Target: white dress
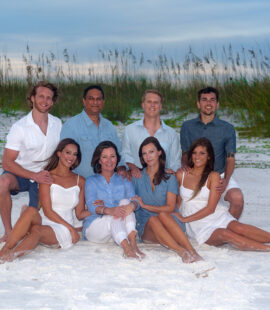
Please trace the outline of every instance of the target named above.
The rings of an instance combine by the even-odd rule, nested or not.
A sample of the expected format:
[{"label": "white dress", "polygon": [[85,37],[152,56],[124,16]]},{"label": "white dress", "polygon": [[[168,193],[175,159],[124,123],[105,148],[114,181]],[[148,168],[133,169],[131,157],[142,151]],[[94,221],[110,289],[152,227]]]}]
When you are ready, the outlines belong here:
[{"label": "white dress", "polygon": [[[79,174],[77,180],[77,185],[67,188],[65,188],[57,184],[52,184],[50,188],[50,194],[52,206],[52,209],[59,215],[67,222],[74,227],[73,210],[78,203],[79,199],[80,187],[78,186]],[[51,227],[53,229],[57,239],[61,248],[66,249],[72,246],[72,240],[70,232],[64,225],[55,222],[48,219],[41,210],[42,225],[46,225]]]},{"label": "white dress", "polygon": [[[226,228],[230,222],[236,220],[228,211],[227,207],[219,203],[218,204],[214,213],[207,216],[199,220],[186,223],[186,230],[189,237],[194,239],[200,244],[201,244],[207,241],[215,230],[219,228]],[[180,188],[180,194],[182,201],[180,208],[181,214],[185,217],[189,216],[201,210],[207,205],[210,191],[207,187],[207,180],[205,184],[201,189],[199,193],[192,200],[188,200],[193,196],[193,190],[184,187],[183,185],[184,177],[183,173],[182,182]]]}]

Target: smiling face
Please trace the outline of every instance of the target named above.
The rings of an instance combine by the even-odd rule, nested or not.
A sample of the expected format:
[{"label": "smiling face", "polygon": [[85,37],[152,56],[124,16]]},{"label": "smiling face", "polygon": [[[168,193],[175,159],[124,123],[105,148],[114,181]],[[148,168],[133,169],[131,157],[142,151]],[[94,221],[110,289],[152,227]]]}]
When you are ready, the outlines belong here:
[{"label": "smiling face", "polygon": [[41,86],[37,88],[35,96],[31,96],[31,100],[33,105],[33,110],[36,110],[41,113],[48,113],[48,112],[54,104],[53,99],[54,94],[53,91],[46,87]]},{"label": "smiling face", "polygon": [[205,167],[209,158],[206,147],[204,146],[198,146],[193,150],[192,155],[192,162],[194,165],[194,167],[198,168]]},{"label": "smiling face", "polygon": [[142,103],[142,107],[144,111],[145,116],[150,117],[159,117],[161,109],[162,109],[161,99],[157,94],[151,93],[147,93],[144,100]]},{"label": "smiling face", "polygon": [[107,172],[112,173],[114,173],[115,168],[117,164],[117,157],[115,149],[113,148],[114,147],[104,148],[100,156],[99,162],[101,166],[101,173]]},{"label": "smiling face", "polygon": [[88,91],[85,97],[84,99],[83,97],[83,103],[85,112],[90,116],[91,115],[98,115],[102,111],[104,104],[104,99],[102,94],[100,90],[96,89],[92,89]]},{"label": "smiling face", "polygon": [[77,159],[78,153],[78,149],[76,145],[72,144],[67,144],[61,152],[60,150],[57,154],[59,158],[59,162],[66,167],[70,168],[69,169],[73,166]]},{"label": "smiling face", "polygon": [[197,106],[201,113],[202,114],[206,116],[210,116],[215,114],[219,106],[219,102],[217,101],[216,94],[212,92],[204,94],[201,94],[200,100],[197,102]]},{"label": "smiling face", "polygon": [[159,156],[161,155],[161,151],[159,151],[153,143],[150,143],[142,147],[142,157],[147,166],[151,167],[157,165],[159,165]]}]

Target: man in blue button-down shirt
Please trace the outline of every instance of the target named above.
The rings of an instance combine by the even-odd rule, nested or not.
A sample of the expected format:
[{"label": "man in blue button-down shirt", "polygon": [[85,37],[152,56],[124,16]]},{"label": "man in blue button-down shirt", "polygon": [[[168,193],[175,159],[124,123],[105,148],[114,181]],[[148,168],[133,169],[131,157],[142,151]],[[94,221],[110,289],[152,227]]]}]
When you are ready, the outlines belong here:
[{"label": "man in blue button-down shirt", "polygon": [[216,188],[219,192],[223,193],[224,199],[230,203],[230,212],[234,217],[238,219],[242,213],[243,205],[243,195],[237,184],[232,177],[235,165],[236,140],[235,131],[233,125],[225,121],[221,120],[216,116],[216,112],[219,107],[219,95],[218,90],[212,87],[208,87],[198,91],[198,97],[197,106],[200,111],[199,117],[184,122],[180,132],[180,137],[182,152],[182,165],[184,168],[187,164],[187,153],[192,143],[197,139],[203,137],[208,138],[211,142],[213,146],[215,154],[215,165],[214,169],[221,174],[220,185]]},{"label": "man in blue button-down shirt", "polygon": [[83,101],[84,110],[79,114],[69,119],[63,126],[60,139],[68,138],[72,138],[80,145],[82,156],[81,164],[75,169],[75,172],[86,178],[94,174],[91,164],[92,155],[97,145],[104,140],[112,141],[117,147],[120,153],[121,149],[121,144],[114,126],[110,121],[102,117],[101,112],[104,105],[104,91],[100,85],[91,85],[84,90]]}]

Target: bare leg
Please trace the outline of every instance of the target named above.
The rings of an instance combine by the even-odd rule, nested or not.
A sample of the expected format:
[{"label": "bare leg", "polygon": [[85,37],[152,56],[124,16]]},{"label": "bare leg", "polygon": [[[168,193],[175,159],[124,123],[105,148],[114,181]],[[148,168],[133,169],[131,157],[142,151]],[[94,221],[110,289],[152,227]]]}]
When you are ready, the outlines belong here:
[{"label": "bare leg", "polygon": [[12,202],[10,192],[10,190],[13,190],[18,189],[18,184],[17,180],[14,175],[9,174],[5,174],[1,176],[0,177],[0,213],[4,227],[5,231],[4,236],[0,237],[0,242],[4,242],[7,240],[10,233],[12,229],[11,220],[11,214]]},{"label": "bare leg", "polygon": [[242,192],[239,188],[231,188],[226,194],[224,198],[224,200],[229,202],[230,204],[229,213],[230,211],[231,215],[237,219],[239,219],[243,210],[244,200]]},{"label": "bare leg", "polygon": [[129,258],[134,258],[139,259],[139,258],[134,251],[129,243],[127,239],[124,239],[120,244],[123,249],[124,253],[125,256]]},{"label": "bare leg", "polygon": [[270,243],[270,233],[254,226],[252,225],[250,225],[237,222],[239,221],[234,221],[230,223],[229,224],[227,228],[228,229],[229,229],[237,234],[241,235],[248,238],[249,239],[262,243]]},{"label": "bare leg", "polygon": [[183,231],[179,225],[174,219],[172,215],[166,212],[160,212],[158,216],[163,225],[164,225],[170,234],[175,240],[175,241],[188,251],[189,253],[193,255],[196,261],[198,260],[202,260],[202,258],[196,251],[192,246],[186,235]]},{"label": "bare leg", "polygon": [[161,244],[177,252],[179,256],[181,256],[183,262],[185,263],[189,263],[195,261],[195,259],[188,252],[188,251],[179,245],[167,230],[160,220],[157,216],[152,216],[148,221],[145,226],[144,233],[142,237],[143,240]]},{"label": "bare leg", "polygon": [[128,236],[128,238],[130,245],[134,252],[138,254],[141,258],[145,258],[146,255],[141,251],[139,249],[136,242],[136,233],[137,235],[136,231],[132,231]]},{"label": "bare leg", "polygon": [[260,251],[270,251],[270,246],[258,242],[247,238],[237,234],[230,230],[221,228],[214,231],[211,236],[207,241],[206,243],[210,245],[218,246],[223,244],[228,243],[237,248],[241,250]]},{"label": "bare leg", "polygon": [[58,244],[58,241],[53,230],[50,226],[34,225],[31,228],[30,232],[17,247],[13,250],[14,254],[18,257],[23,255],[32,250],[41,242],[48,245],[53,245]]}]

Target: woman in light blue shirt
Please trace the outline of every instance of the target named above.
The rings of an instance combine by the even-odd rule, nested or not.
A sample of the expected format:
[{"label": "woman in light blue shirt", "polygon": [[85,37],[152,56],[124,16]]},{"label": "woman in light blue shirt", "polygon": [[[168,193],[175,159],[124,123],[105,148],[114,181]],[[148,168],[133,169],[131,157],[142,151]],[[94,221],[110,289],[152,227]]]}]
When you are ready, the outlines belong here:
[{"label": "woman in light blue shirt", "polygon": [[184,263],[190,263],[202,259],[194,249],[184,233],[185,227],[175,216],[171,214],[175,210],[178,191],[177,181],[174,175],[166,174],[165,169],[166,155],[158,140],[154,137],[147,137],[142,143],[139,150],[139,155],[143,169],[141,178],[133,178],[133,182],[135,187],[136,198],[140,203],[141,208],[136,212],[137,228],[140,239],[146,242],[159,243],[173,250],[180,255]]},{"label": "woman in light blue shirt", "polygon": [[133,211],[138,207],[138,203],[134,200],[130,199],[135,196],[133,184],[115,173],[117,165],[120,160],[120,156],[114,143],[110,141],[102,141],[96,148],[93,154],[91,164],[96,174],[87,178],[85,185],[85,198],[87,207],[91,214],[84,220],[83,227],[83,237],[89,241],[99,243],[106,243],[112,239],[123,248],[125,257],[143,258],[144,254],[138,249],[136,242],[136,219]]}]

